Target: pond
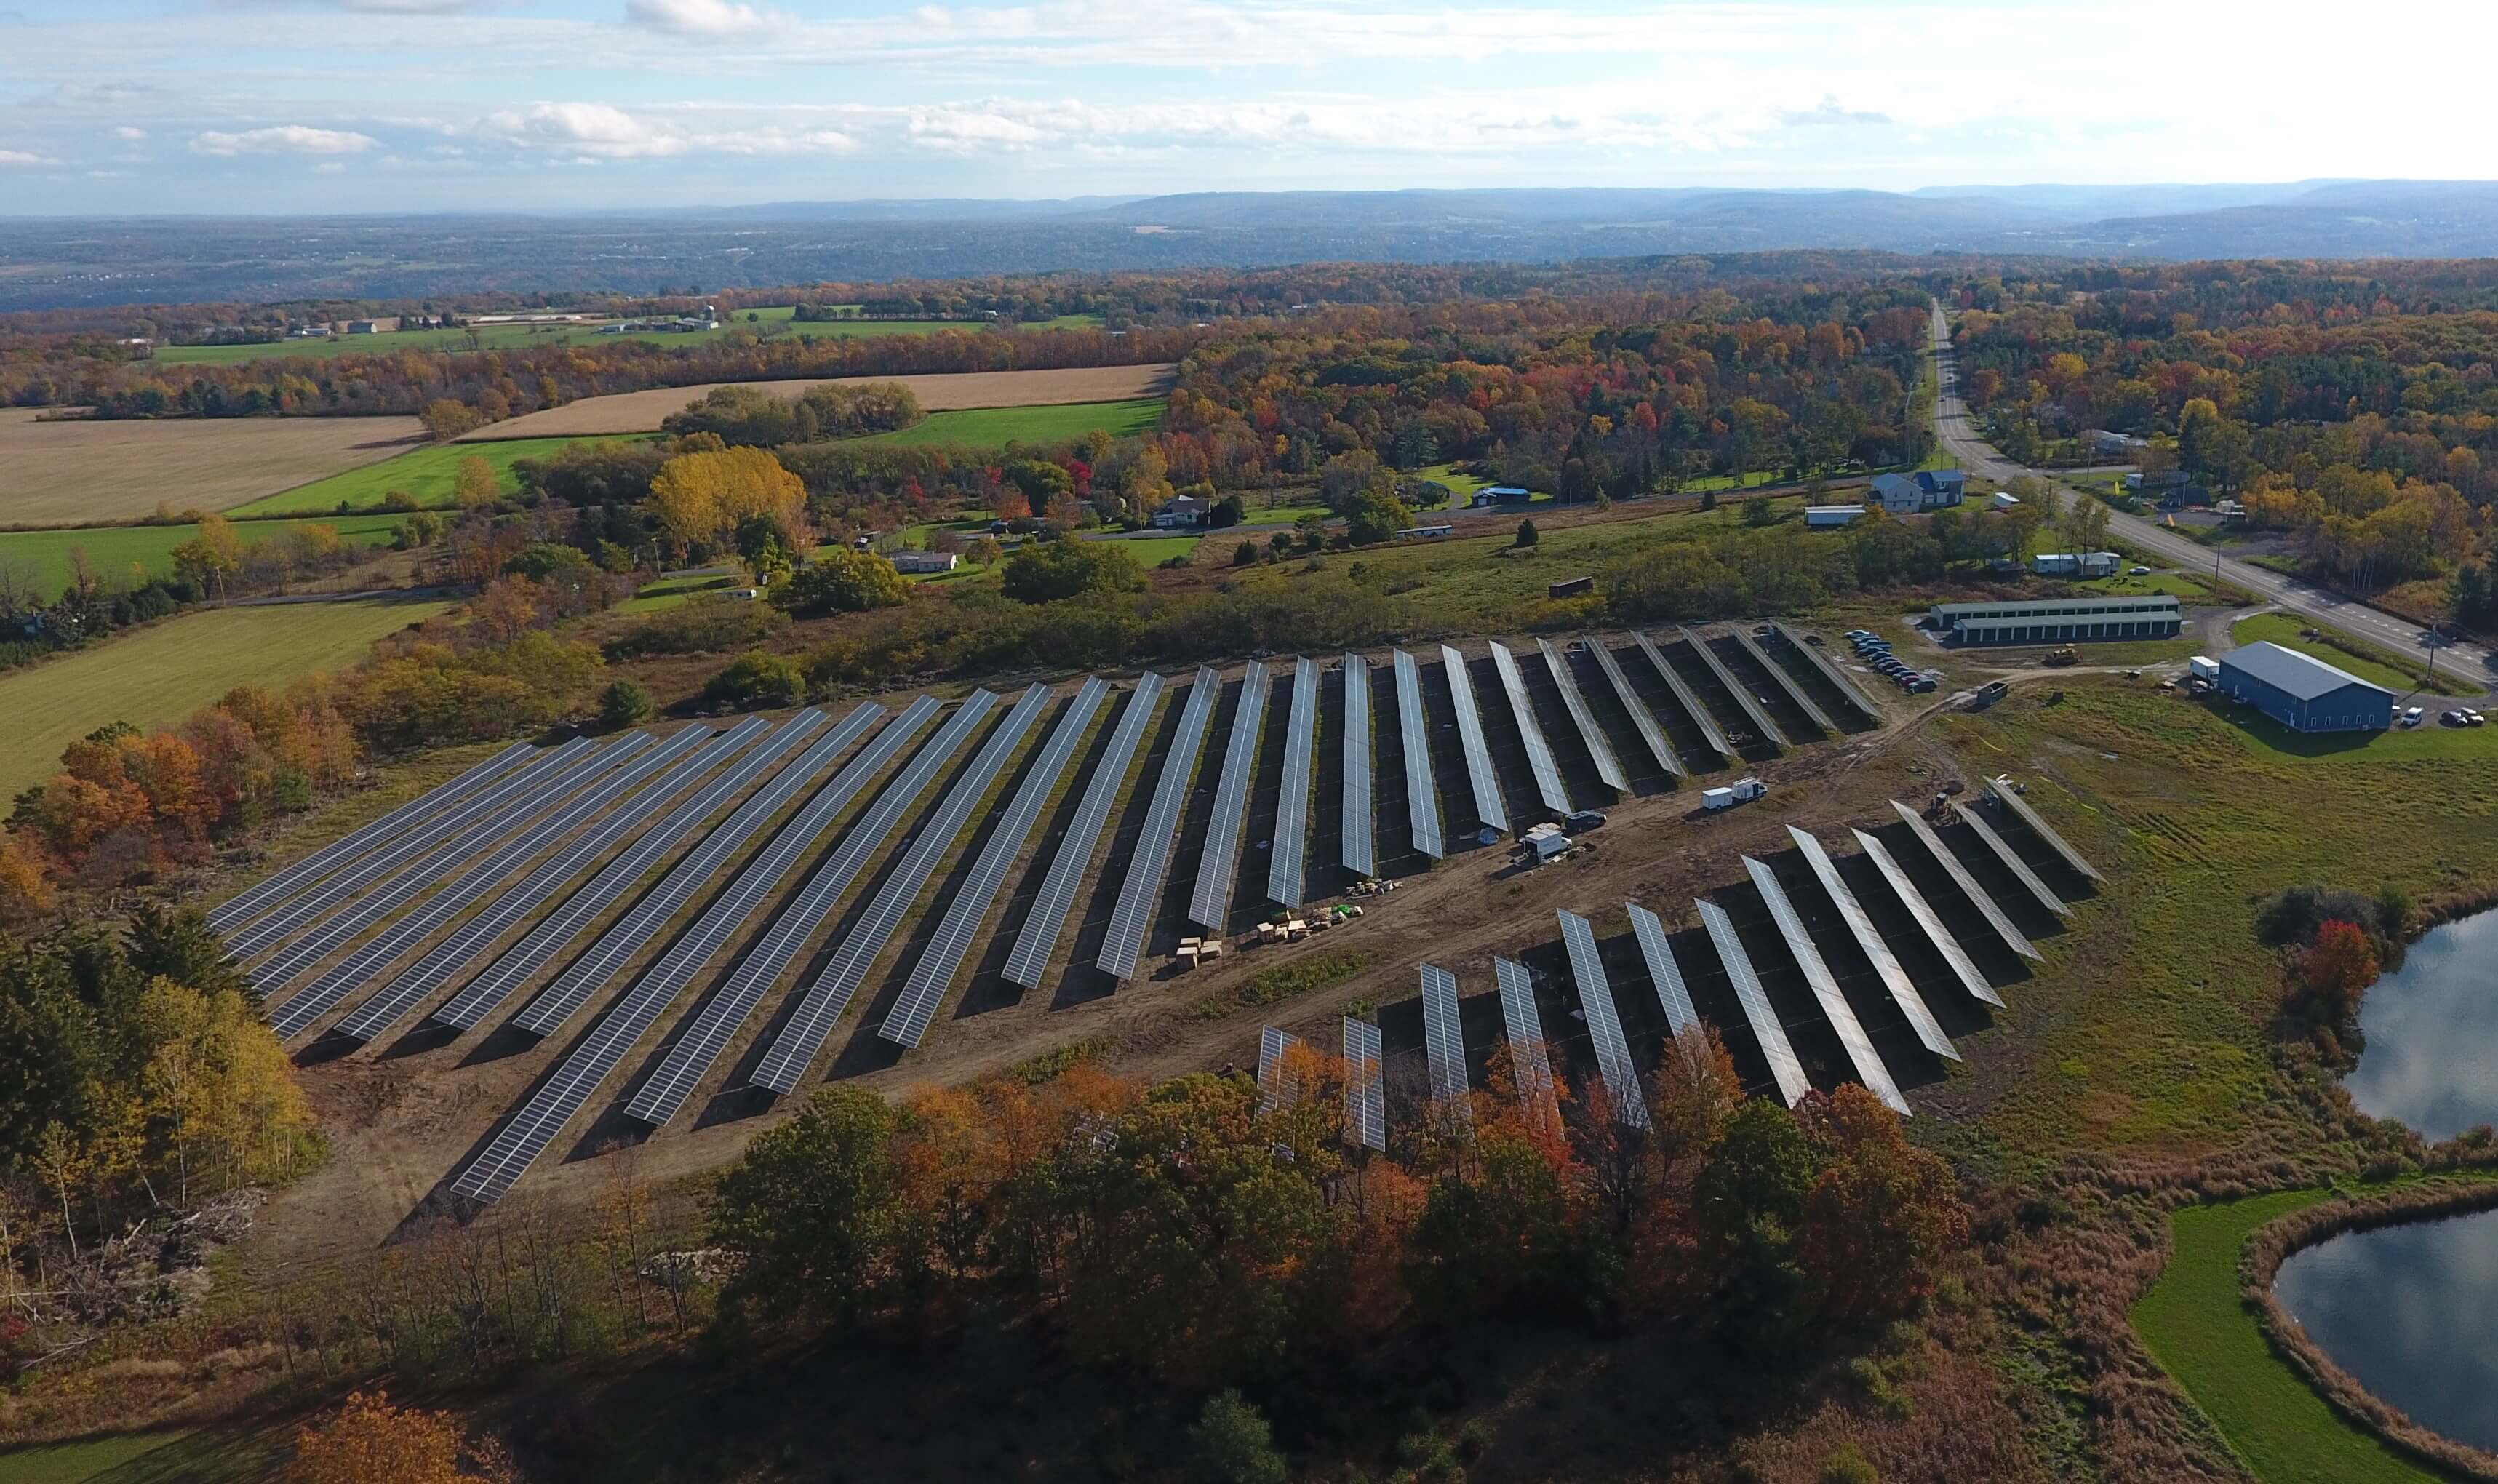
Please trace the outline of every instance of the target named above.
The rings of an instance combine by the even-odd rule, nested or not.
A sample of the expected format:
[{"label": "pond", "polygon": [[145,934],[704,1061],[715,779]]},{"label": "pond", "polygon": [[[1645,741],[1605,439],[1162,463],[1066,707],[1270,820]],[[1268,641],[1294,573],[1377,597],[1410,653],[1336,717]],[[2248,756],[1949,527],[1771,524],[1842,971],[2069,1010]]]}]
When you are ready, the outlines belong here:
[{"label": "pond", "polygon": [[2343,1234],[2291,1255],[2276,1274],[2275,1296],[2327,1355],[2376,1396],[2447,1438],[2498,1451],[2498,1337],[2489,1320],[2498,1310],[2498,1210]]},{"label": "pond", "polygon": [[2498,910],[2490,910],[2437,926],[2410,947],[2400,969],[2384,977],[2363,998],[2359,1017],[2366,1048],[2346,1084],[2358,1108],[2373,1116],[2397,1118],[2428,1140],[2442,1140],[2482,1123],[2498,1123]]}]

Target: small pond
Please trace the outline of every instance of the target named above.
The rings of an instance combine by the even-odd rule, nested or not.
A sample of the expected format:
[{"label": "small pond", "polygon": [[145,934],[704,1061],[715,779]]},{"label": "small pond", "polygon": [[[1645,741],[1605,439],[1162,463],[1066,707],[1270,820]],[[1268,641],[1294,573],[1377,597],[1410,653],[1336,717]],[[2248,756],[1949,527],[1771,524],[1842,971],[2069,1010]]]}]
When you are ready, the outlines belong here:
[{"label": "small pond", "polygon": [[2441,1140],[2482,1123],[2498,1123],[2498,910],[2489,910],[2435,927],[2409,948],[2401,969],[2385,976],[2363,998],[2359,1018],[2366,1048],[2346,1084],[2359,1109],[2373,1116],[2397,1118],[2426,1139]]},{"label": "small pond", "polygon": [[2324,1352],[2376,1396],[2445,1437],[2498,1451],[2498,1210],[2340,1235],[2292,1255],[2278,1271],[2274,1295]]}]

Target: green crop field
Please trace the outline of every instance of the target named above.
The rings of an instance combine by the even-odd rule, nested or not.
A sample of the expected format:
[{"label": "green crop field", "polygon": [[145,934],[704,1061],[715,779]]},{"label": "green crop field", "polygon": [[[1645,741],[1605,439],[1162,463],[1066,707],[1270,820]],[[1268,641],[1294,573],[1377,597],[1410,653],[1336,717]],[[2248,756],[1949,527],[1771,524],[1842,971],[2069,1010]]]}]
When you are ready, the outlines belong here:
[{"label": "green crop field", "polygon": [[390,491],[404,491],[422,507],[449,506],[453,501],[458,466],[464,457],[483,457],[494,469],[505,494],[518,491],[510,467],[520,459],[546,459],[572,443],[599,439],[550,437],[488,442],[432,445],[254,500],[226,513],[235,516],[333,512],[343,502],[352,508],[368,509],[379,505]]},{"label": "green crop field", "polygon": [[[48,594],[66,587],[71,578],[70,549],[82,548],[97,573],[110,578],[129,577],[135,567],[152,577],[172,573],[171,550],[196,536],[197,526],[104,527],[0,532],[0,558],[30,558],[40,570],[39,585]],[[237,534],[246,545],[274,537],[291,529],[317,523],[332,526],[345,542],[354,545],[386,545],[399,516],[350,516],[318,521],[304,519],[236,522]]]},{"label": "green crop field", "polygon": [[[985,321],[871,320],[794,323],[791,306],[727,312],[718,330],[603,334],[600,322],[555,325],[496,324],[477,327],[478,349],[506,350],[631,339],[658,345],[685,345],[708,342],[738,332],[839,338],[923,334],[991,328]],[[296,339],[242,345],[159,346],[152,359],[168,365],[226,365],[272,358],[324,360],[352,354],[386,355],[405,350],[464,352],[470,348],[467,331],[435,329]],[[1069,315],[1011,329],[1089,328],[1102,323],[1099,315]]]},{"label": "green crop field", "polygon": [[931,413],[921,423],[898,432],[871,436],[861,441],[907,445],[957,444],[970,447],[1001,448],[1010,443],[1056,445],[1075,441],[1098,428],[1117,437],[1147,432],[1158,425],[1166,404],[1162,399],[1150,398],[1115,402],[955,410]]},{"label": "green crop field", "polygon": [[0,677],[0,714],[16,720],[0,734],[0,798],[48,777],[67,744],[116,719],[146,729],[174,724],[239,685],[281,686],[305,673],[344,668],[362,659],[374,639],[443,610],[438,599],[387,598],[343,602],[310,602],[230,607],[187,614]]},{"label": "green crop field", "polygon": [[[2422,689],[2425,663],[2415,665],[2369,645],[2362,654],[2332,641],[2301,637],[2301,629],[2312,626],[2296,615],[2277,612],[2255,615],[2232,624],[2232,637],[2240,644],[2266,641],[2301,651],[2360,678],[2391,689],[2400,694]],[[2436,684],[2424,688],[2443,694],[2479,694],[2482,688],[2457,681],[2450,686],[2442,675]]]}]

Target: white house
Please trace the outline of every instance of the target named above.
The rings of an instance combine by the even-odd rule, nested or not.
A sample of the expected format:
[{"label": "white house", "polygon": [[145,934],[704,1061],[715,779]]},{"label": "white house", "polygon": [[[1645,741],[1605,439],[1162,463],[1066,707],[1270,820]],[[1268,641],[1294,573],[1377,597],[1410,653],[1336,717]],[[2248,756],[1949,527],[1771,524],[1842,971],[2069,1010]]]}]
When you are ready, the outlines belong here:
[{"label": "white house", "polygon": [[1207,503],[1192,496],[1178,495],[1159,508],[1150,519],[1150,524],[1159,529],[1182,529],[1202,526],[1206,521],[1209,511]]},{"label": "white house", "polygon": [[1965,476],[1959,469],[1920,471],[1913,476],[1891,473],[1875,475],[1870,483],[1869,500],[1878,501],[1887,512],[1895,516],[1921,513],[1961,503],[1965,491]]},{"label": "white house", "polygon": [[951,553],[937,553],[915,550],[903,550],[892,553],[890,559],[897,571],[906,574],[926,574],[955,571],[959,562],[958,556]]}]

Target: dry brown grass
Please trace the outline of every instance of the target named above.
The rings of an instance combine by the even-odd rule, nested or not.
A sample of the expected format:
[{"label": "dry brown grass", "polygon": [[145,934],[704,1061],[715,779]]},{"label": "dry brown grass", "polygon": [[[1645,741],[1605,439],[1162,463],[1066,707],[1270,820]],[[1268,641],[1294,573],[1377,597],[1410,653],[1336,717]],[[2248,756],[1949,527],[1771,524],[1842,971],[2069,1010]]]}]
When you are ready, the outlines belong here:
[{"label": "dry brown grass", "polygon": [[753,385],[792,398],[819,385],[893,381],[911,388],[926,411],[1111,402],[1158,395],[1167,389],[1173,367],[1167,364],[933,374],[801,379],[740,383],[707,383],[590,398],[484,427],[463,436],[463,442],[528,437],[657,432],[664,418],[724,384]]},{"label": "dry brown grass", "polygon": [[0,525],[72,526],[128,521],[151,515],[162,501],[176,509],[224,509],[405,451],[422,435],[411,417],[322,417],[42,421],[39,409],[0,409]]}]

